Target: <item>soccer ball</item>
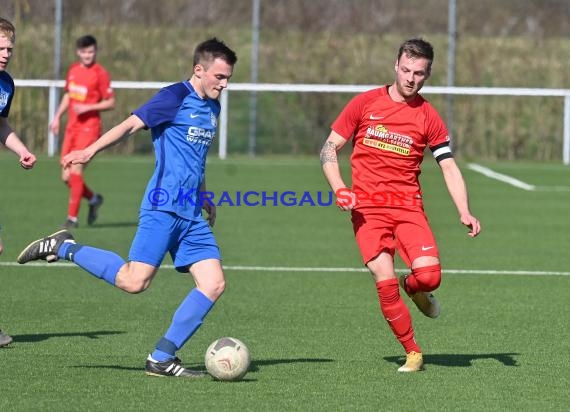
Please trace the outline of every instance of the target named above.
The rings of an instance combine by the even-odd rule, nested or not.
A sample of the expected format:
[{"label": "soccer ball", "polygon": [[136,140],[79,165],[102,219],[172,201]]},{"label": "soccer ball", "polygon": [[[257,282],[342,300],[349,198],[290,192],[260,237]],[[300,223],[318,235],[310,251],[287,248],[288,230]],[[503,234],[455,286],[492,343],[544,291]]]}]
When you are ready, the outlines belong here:
[{"label": "soccer ball", "polygon": [[228,381],[241,379],[247,372],[250,365],[250,354],[248,349],[243,342],[235,338],[229,337],[223,337],[213,342],[208,348],[205,355],[205,362],[206,368],[210,375],[219,380]]}]

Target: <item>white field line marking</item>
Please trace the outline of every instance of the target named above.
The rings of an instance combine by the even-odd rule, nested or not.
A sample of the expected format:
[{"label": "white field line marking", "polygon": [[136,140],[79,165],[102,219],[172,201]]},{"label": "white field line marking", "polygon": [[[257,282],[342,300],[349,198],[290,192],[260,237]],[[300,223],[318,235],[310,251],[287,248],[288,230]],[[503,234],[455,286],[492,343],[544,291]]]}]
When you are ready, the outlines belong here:
[{"label": "white field line marking", "polygon": [[570,192],[570,186],[536,186],[535,189],[536,191],[549,192]]},{"label": "white field line marking", "polygon": [[[223,266],[224,270],[231,271],[241,271],[290,272],[311,272],[315,273],[335,272],[339,273],[354,272],[368,272],[368,269],[364,268],[321,267],[296,267],[274,266],[249,266],[230,265]],[[460,269],[445,269],[441,272],[445,274],[464,274],[487,275],[518,275],[541,276],[570,276],[570,272],[554,271],[507,270]],[[32,262],[25,265],[21,265],[16,262],[0,262],[0,266],[14,267],[17,266],[29,268],[61,267],[66,268],[73,268],[77,266],[67,262],[57,262],[49,264],[42,262]],[[171,269],[175,267],[170,264],[164,264],[160,268]],[[396,272],[401,273],[408,273],[409,269],[397,269]]]},{"label": "white field line marking", "polygon": [[474,163],[470,163],[466,166],[472,170],[480,173],[492,179],[498,180],[508,184],[528,191],[532,191],[536,190],[536,186],[529,184],[517,179],[507,175],[496,172],[486,167]]},{"label": "white field line marking", "polygon": [[507,175],[499,173],[478,164],[470,163],[467,167],[472,170],[480,173],[490,178],[492,178],[529,191],[556,192],[570,192],[570,186],[537,186],[529,184]]}]

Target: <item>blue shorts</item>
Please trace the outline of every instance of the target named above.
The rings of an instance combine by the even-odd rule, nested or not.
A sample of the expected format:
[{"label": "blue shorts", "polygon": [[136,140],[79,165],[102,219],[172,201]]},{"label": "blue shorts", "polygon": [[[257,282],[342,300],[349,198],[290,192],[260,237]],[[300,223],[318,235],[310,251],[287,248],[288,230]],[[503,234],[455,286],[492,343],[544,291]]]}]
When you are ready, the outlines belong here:
[{"label": "blue shorts", "polygon": [[145,263],[159,268],[167,252],[170,252],[176,271],[187,273],[191,265],[199,261],[210,259],[221,259],[220,251],[213,234],[208,224],[204,219],[193,221],[182,218],[173,213],[162,211],[141,210],[140,212],[138,228],[129,253],[129,260]]}]

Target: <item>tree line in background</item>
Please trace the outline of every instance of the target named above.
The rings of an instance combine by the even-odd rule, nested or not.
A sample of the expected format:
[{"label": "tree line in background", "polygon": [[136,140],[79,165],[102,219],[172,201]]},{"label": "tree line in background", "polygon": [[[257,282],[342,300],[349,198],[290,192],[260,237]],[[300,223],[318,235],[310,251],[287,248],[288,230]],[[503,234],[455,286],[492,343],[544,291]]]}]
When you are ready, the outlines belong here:
[{"label": "tree line in background", "polygon": [[[383,84],[393,81],[393,64],[397,48],[404,38],[420,35],[431,41],[437,50],[430,86],[446,86],[447,34],[447,0],[357,0],[350,2],[339,0],[261,0],[259,81],[280,83]],[[248,82],[250,77],[251,33],[251,0],[135,0],[90,2],[63,0],[62,55],[62,78],[68,65],[74,60],[74,39],[86,33],[95,34],[100,44],[99,60],[110,70],[113,80],[154,81],[176,81],[189,76],[191,69],[191,52],[196,43],[211,35],[219,36],[237,51],[239,58],[232,82]],[[569,88],[570,72],[566,69],[570,48],[569,2],[565,0],[457,0],[457,20],[458,36],[456,86],[479,86]],[[495,159],[528,159],[547,160],[560,158],[562,131],[562,101],[557,98],[465,97],[454,98],[454,132],[462,156]],[[333,119],[351,96],[340,94],[319,94],[259,93],[257,153],[316,154]],[[9,68],[10,74],[19,79],[53,79],[54,0],[15,0],[2,5],[0,14],[14,21],[17,27],[16,54]],[[47,126],[47,89],[18,88],[11,120],[31,146],[40,152],[46,148]],[[248,153],[249,93],[232,91],[230,101],[230,130],[229,153]],[[103,114],[106,128],[118,122],[150,96],[155,91],[117,90],[117,110]],[[120,152],[148,152],[151,139],[141,138],[117,147]],[[444,96],[425,96],[445,115]]]}]

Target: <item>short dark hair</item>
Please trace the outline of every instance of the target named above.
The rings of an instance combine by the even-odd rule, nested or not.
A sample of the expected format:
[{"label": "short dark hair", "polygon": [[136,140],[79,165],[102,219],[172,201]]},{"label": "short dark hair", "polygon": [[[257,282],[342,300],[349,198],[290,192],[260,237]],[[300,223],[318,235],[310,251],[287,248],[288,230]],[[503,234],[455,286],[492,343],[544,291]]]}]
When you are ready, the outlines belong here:
[{"label": "short dark hair", "polygon": [[88,47],[93,46],[97,47],[97,41],[95,37],[91,35],[84,35],[76,40],[76,49],[80,49]]},{"label": "short dark hair", "polygon": [[398,62],[403,54],[409,57],[418,58],[424,58],[429,61],[428,66],[428,70],[431,70],[431,66],[434,58],[434,52],[433,47],[430,43],[426,41],[421,38],[413,38],[404,42],[400,47],[398,53],[397,58]]},{"label": "short dark hair", "polygon": [[232,66],[237,62],[237,57],[234,51],[229,48],[224,42],[219,40],[215,37],[214,37],[197,45],[197,46],[194,52],[193,65],[202,64],[212,61],[217,58],[221,58],[227,63]]}]

